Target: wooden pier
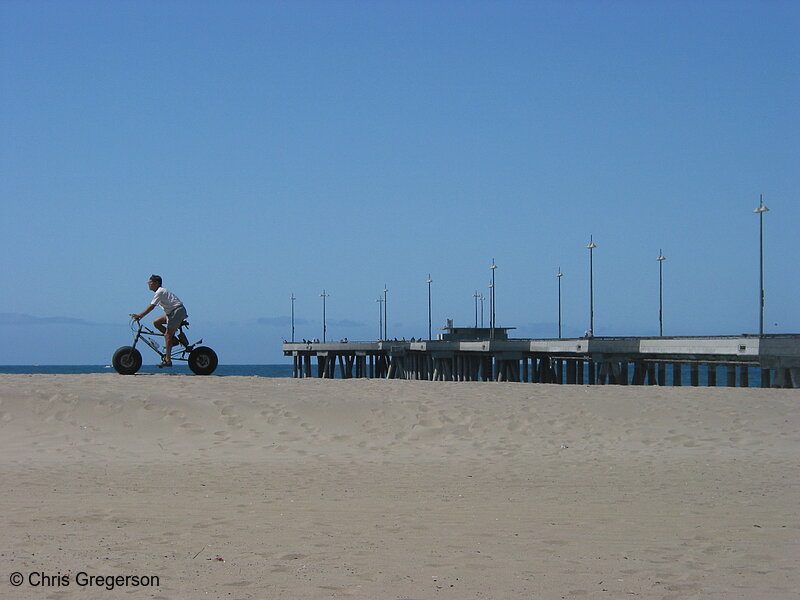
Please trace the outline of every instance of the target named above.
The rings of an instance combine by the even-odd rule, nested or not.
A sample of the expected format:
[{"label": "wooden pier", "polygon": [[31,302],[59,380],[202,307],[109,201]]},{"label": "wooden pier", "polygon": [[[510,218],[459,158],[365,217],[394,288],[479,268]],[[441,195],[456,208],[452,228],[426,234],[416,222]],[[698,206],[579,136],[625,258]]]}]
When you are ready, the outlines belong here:
[{"label": "wooden pier", "polygon": [[760,374],[760,387],[800,388],[800,333],[758,336],[658,337],[602,337],[566,339],[522,339],[344,342],[334,343],[304,342],[284,342],[283,355],[293,357],[293,377],[348,378],[393,378],[440,381],[502,381],[567,384],[670,385],[700,385],[701,380],[710,386],[722,385],[749,387],[753,369]]}]

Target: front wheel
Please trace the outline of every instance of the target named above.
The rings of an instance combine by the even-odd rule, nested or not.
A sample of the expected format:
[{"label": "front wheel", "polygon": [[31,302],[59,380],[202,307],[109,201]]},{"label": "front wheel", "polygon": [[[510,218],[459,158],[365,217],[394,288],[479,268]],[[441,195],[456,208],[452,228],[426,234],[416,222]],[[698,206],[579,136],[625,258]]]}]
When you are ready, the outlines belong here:
[{"label": "front wheel", "polygon": [[136,373],[141,367],[142,363],[142,358],[141,353],[135,348],[130,346],[126,346],[118,349],[114,354],[112,360],[112,365],[117,372],[124,375],[128,375]]},{"label": "front wheel", "polygon": [[218,358],[215,352],[210,347],[198,347],[191,351],[188,358],[188,365],[192,372],[198,375],[209,375],[215,370],[218,364]]}]

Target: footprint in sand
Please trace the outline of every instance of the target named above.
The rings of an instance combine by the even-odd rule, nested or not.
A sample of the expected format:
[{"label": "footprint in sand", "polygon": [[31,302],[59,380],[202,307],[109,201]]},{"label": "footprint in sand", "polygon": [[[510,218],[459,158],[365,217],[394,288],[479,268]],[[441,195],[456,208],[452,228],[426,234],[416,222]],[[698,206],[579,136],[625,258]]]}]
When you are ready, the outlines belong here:
[{"label": "footprint in sand", "polygon": [[186,422],[181,425],[181,428],[188,431],[192,433],[201,433],[206,432],[204,428],[200,426],[190,422]]}]

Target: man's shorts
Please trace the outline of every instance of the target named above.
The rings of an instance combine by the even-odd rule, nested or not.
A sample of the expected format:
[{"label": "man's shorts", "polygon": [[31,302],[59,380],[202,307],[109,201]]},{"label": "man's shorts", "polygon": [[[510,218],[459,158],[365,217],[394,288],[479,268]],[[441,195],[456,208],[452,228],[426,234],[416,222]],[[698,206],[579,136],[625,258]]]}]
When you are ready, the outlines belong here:
[{"label": "man's shorts", "polygon": [[182,304],[171,312],[166,314],[167,319],[166,328],[172,330],[177,330],[181,324],[188,316],[185,308]]}]

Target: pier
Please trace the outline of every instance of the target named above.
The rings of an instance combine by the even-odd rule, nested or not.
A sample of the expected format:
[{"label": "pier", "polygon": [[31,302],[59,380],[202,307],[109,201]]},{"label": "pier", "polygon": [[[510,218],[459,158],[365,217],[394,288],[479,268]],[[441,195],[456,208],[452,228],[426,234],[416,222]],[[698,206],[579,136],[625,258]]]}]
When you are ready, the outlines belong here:
[{"label": "pier", "polygon": [[800,334],[682,337],[604,337],[557,339],[506,339],[507,329],[496,329],[492,339],[446,339],[415,341],[333,342],[284,342],[283,355],[293,357],[293,377],[346,378],[391,378],[439,381],[502,381],[540,383],[598,385],[697,385],[743,387],[751,387],[751,373],[758,373],[761,387],[800,388]]}]

